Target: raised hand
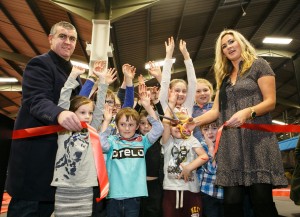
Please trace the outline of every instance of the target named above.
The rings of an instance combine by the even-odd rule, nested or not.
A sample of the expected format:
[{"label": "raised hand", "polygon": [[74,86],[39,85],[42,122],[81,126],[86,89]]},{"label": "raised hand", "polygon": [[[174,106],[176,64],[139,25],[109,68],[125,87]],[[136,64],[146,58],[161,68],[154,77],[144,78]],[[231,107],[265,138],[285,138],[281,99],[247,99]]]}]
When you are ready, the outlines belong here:
[{"label": "raised hand", "polygon": [[181,39],[179,43],[179,48],[181,52],[184,57],[185,60],[190,59],[189,53],[186,46],[186,42]]},{"label": "raised hand", "polygon": [[145,84],[140,84],[139,87],[139,99],[143,107],[145,108],[151,105],[150,94],[147,90],[147,88]]},{"label": "raised hand", "polygon": [[174,40],[173,37],[169,37],[167,42],[165,42],[166,54],[166,59],[170,59],[172,58],[175,46]]},{"label": "raised hand", "polygon": [[72,68],[72,70],[70,74],[71,77],[75,79],[80,75],[84,73],[85,71],[86,70],[82,67],[74,65]]},{"label": "raised hand", "polygon": [[93,69],[93,73],[97,75],[99,78],[101,72],[102,74],[105,70],[106,72],[106,67],[107,61],[105,60],[98,60],[94,62]]},{"label": "raised hand", "polygon": [[109,68],[106,73],[105,78],[105,83],[109,85],[114,82],[117,78],[117,70],[116,72],[115,68]]},{"label": "raised hand", "polygon": [[93,74],[97,76],[100,80],[100,82],[104,83],[105,81],[106,74],[107,72],[106,65],[106,61],[104,60],[97,60],[99,61],[95,61],[93,67]]},{"label": "raised hand", "polygon": [[113,114],[112,115],[113,107],[109,105],[106,103],[105,102],[104,111],[104,119],[105,121],[110,122],[112,118]]},{"label": "raised hand", "polygon": [[161,82],[162,74],[160,66],[153,61],[149,61],[148,63],[150,67],[148,70],[149,74],[154,77],[156,78],[159,83]]},{"label": "raised hand", "polygon": [[135,67],[130,65],[131,64],[124,64],[122,67],[122,71],[126,79],[131,79],[132,81],[135,75],[136,69]]},{"label": "raised hand", "polygon": [[138,77],[138,81],[139,85],[141,84],[145,84],[144,78],[142,74],[141,73]]}]

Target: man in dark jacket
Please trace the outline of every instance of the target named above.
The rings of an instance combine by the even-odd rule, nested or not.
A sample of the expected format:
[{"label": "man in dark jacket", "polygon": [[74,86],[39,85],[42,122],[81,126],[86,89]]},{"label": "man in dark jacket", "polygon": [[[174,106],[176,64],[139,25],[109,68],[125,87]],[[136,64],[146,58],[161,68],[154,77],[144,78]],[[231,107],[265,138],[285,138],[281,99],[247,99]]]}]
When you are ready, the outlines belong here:
[{"label": "man in dark jacket", "polygon": [[[75,28],[72,24],[62,21],[52,27],[49,35],[50,51],[42,55],[35,57],[28,62],[23,75],[22,90],[22,104],[17,117],[14,128],[16,130],[58,124],[71,131],[81,131],[81,126],[80,121],[74,113],[63,109],[57,106],[61,90],[72,68],[70,58],[74,51],[77,39],[77,33]],[[8,217],[45,217],[50,217],[54,209],[54,204],[55,188],[50,186],[53,175],[53,171],[57,147],[57,134],[51,134],[49,135],[13,140],[11,148],[6,185],[7,192],[12,196],[8,211]],[[73,94],[78,94],[80,89],[76,89]]]}]

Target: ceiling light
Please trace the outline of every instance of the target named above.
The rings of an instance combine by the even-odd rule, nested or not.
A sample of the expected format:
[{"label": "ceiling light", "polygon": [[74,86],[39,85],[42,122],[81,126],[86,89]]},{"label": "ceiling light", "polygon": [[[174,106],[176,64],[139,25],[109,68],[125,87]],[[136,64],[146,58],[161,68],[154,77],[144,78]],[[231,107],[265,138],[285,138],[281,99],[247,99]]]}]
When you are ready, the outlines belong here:
[{"label": "ceiling light", "polygon": [[272,123],[280,125],[286,125],[286,123],[280,121],[274,120],[272,120]]},{"label": "ceiling light", "polygon": [[279,38],[275,37],[265,37],[263,41],[263,43],[276,44],[290,44],[290,42],[294,39],[290,38],[281,38],[277,37]]},{"label": "ceiling light", "polygon": [[[164,60],[158,60],[160,61],[155,61],[155,65],[158,66],[163,66],[164,64]],[[145,69],[149,69],[150,68],[150,64],[148,63],[145,64]],[[176,59],[174,58],[172,58],[172,63],[175,63]]]},{"label": "ceiling light", "polygon": [[0,80],[0,82],[6,83],[7,82],[11,83],[15,83],[19,81],[15,78],[13,77],[1,77]]},{"label": "ceiling light", "polygon": [[89,65],[84,63],[79,62],[71,60],[72,65],[81,67],[85,69],[89,69]]}]

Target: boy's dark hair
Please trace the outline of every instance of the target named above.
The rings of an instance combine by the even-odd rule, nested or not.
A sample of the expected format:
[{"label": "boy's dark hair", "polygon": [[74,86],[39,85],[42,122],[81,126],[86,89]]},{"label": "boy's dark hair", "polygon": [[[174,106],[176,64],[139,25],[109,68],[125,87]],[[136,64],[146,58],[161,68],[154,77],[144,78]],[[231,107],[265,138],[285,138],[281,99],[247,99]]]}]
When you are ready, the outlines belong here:
[{"label": "boy's dark hair", "polygon": [[214,126],[219,127],[218,121],[213,121],[215,122],[212,122],[208,124],[201,125],[200,128],[201,130],[206,127],[209,127],[210,125]]},{"label": "boy's dark hair", "polygon": [[116,114],[115,121],[118,126],[118,123],[122,116],[125,115],[126,119],[132,118],[132,119],[136,121],[137,125],[139,122],[139,118],[140,118],[138,113],[135,109],[127,107],[128,108],[123,108]]},{"label": "boy's dark hair", "polygon": [[71,99],[70,108],[69,110],[73,112],[74,112],[81,106],[86,104],[93,103],[93,108],[94,110],[95,106],[94,102],[90,99],[84,96],[76,96]]}]

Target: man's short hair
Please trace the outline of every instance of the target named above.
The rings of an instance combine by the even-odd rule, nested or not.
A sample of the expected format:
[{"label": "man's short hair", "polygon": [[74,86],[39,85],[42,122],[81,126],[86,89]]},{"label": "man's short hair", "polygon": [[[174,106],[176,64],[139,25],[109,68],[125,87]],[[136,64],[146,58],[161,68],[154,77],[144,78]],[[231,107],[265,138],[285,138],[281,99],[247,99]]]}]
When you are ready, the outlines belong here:
[{"label": "man's short hair", "polygon": [[59,26],[69,30],[75,30],[76,34],[77,34],[76,28],[70,23],[65,21],[61,21],[53,25],[50,31],[50,35],[54,35],[56,32],[57,31],[57,27],[59,27]]}]

